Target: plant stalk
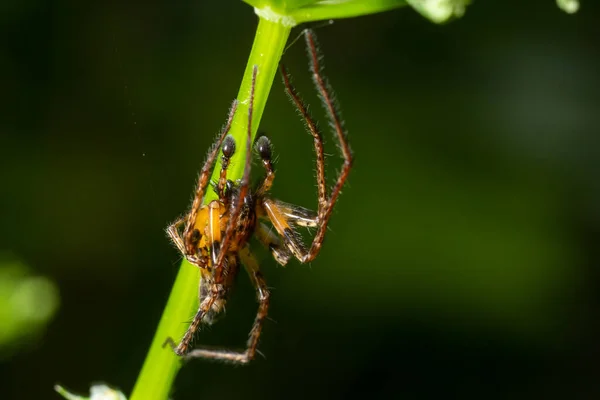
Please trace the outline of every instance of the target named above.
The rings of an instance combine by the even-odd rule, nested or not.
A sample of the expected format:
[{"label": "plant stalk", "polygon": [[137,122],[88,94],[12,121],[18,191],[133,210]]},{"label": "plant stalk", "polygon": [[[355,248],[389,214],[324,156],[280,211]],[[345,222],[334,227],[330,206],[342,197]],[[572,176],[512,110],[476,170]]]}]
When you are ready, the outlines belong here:
[{"label": "plant stalk", "polygon": [[[177,341],[182,337],[187,327],[187,323],[197,310],[198,302],[199,268],[184,260],[181,266],[148,353],[129,400],[167,400],[177,373],[182,365],[181,360],[169,346],[162,347],[167,337],[171,337]],[[253,114],[252,139],[255,137],[280,60],[292,27],[260,18],[256,34],[237,98],[239,103],[230,132],[235,140],[237,149],[228,172],[228,178],[234,180],[242,178],[245,157],[246,149],[248,101],[253,66],[258,65]],[[218,196],[210,189],[205,197],[205,203]],[[221,163],[217,161],[212,178],[218,178]]]}]

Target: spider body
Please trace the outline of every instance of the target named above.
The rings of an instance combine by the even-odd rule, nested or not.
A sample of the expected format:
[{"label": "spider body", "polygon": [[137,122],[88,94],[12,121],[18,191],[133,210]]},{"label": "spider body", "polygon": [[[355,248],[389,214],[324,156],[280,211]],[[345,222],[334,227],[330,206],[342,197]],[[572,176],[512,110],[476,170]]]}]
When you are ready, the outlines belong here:
[{"label": "spider body", "polygon": [[[261,136],[256,140],[255,149],[261,160],[265,173],[264,177],[254,186],[250,186],[252,116],[255,85],[258,69],[254,66],[249,100],[245,166],[242,179],[235,182],[227,178],[227,170],[236,147],[234,139],[227,135],[237,108],[237,100],[232,105],[227,122],[219,138],[210,152],[201,172],[195,196],[189,213],[169,226],[167,232],[183,256],[201,270],[198,311],[178,346],[170,337],[165,343],[172,346],[176,354],[189,358],[199,357],[245,364],[254,358],[263,322],[269,306],[269,290],[257,262],[249,249],[249,239],[254,236],[269,249],[277,262],[283,266],[293,257],[304,263],[312,261],[319,253],[333,207],[351,168],[352,154],[339,118],[326,83],[320,73],[319,58],[313,33],[308,29],[305,34],[314,81],[330,119],[344,159],[342,169],[329,195],[325,185],[324,151],[321,134],[289,80],[286,69],[282,66],[281,70],[286,92],[302,116],[313,139],[317,160],[318,212],[313,211],[274,199],[268,194],[276,175],[273,168],[271,143],[267,137]],[[224,310],[228,295],[241,266],[246,270],[256,290],[259,307],[245,351],[216,350],[204,348],[190,349],[191,340],[201,324],[212,324],[216,316]],[[218,181],[211,184],[219,198],[202,206],[203,199],[210,182],[210,171],[218,155],[221,149],[221,169]],[[295,226],[312,227],[317,229],[310,247],[306,247],[295,230]]]},{"label": "spider body", "polygon": [[[238,230],[232,240],[223,263],[217,269],[216,260],[213,256],[217,254],[220,248],[220,242],[229,220],[227,206],[218,200],[214,200],[201,209],[194,225],[191,239],[187,245],[191,253],[196,253],[205,266],[200,268],[201,274],[199,297],[201,304],[213,291],[219,294],[203,319],[203,323],[212,324],[219,313],[223,311],[228,293],[239,270],[240,263],[238,254],[239,250],[247,241],[252,233],[253,227],[250,219],[246,220],[242,229]],[[219,280],[219,276],[224,278]]]}]

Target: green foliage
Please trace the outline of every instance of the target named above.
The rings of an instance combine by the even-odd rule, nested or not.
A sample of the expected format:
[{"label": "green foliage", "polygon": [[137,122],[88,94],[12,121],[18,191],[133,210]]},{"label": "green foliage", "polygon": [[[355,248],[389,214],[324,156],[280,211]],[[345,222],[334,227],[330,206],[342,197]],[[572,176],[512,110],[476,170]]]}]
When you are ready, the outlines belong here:
[{"label": "green foliage", "polygon": [[562,9],[564,11],[570,14],[572,14],[578,11],[579,7],[579,1],[577,0],[556,0],[558,7]]},{"label": "green foliage", "polygon": [[460,17],[464,14],[466,6],[470,3],[470,0],[407,0],[408,3],[417,11],[427,18],[436,23],[443,23],[454,17]]},{"label": "green foliage", "polygon": [[46,326],[52,319],[59,307],[59,294],[55,283],[47,278],[39,276],[32,275],[27,267],[22,263],[4,254],[0,260],[0,327],[0,350],[4,353],[9,353],[12,348],[19,346],[26,341],[39,335],[43,332]]}]

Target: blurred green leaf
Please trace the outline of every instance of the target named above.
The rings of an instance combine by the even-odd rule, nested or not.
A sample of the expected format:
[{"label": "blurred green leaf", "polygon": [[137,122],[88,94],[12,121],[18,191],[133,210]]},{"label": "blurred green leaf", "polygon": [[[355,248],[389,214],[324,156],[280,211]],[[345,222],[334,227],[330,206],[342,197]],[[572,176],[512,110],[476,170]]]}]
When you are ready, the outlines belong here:
[{"label": "blurred green leaf", "polygon": [[58,290],[54,282],[44,277],[33,275],[23,263],[8,256],[3,256],[0,262],[0,327],[0,348],[7,348],[17,345],[19,341],[40,334],[55,314],[59,305],[59,297]]},{"label": "blurred green leaf", "polygon": [[454,17],[460,17],[464,14],[466,6],[470,3],[470,0],[407,0],[408,3],[416,10],[427,18],[436,23],[443,23]]},{"label": "blurred green leaf", "polygon": [[559,8],[560,8],[564,11],[570,14],[576,13],[578,10],[580,5],[578,0],[557,0],[557,4]]}]

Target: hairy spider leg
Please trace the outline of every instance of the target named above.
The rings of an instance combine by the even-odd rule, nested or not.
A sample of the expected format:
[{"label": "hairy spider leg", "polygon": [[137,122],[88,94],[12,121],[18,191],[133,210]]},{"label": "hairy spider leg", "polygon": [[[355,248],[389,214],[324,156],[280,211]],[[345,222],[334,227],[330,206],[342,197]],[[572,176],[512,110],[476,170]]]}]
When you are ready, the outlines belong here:
[{"label": "hairy spider leg", "polygon": [[[239,102],[235,99],[231,107],[226,124],[219,138],[213,146],[201,171],[194,199],[188,216],[179,219],[167,228],[167,232],[178,248],[189,262],[201,268],[201,287],[214,286],[214,281],[211,275],[211,267],[206,264],[206,253],[199,258],[197,252],[198,248],[204,249],[206,244],[200,243],[201,237],[200,231],[206,226],[208,235],[207,239],[211,247],[211,253],[213,267],[221,265],[215,263],[219,248],[221,232],[220,226],[221,222],[220,216],[223,212],[221,203],[213,200],[206,208],[200,208],[204,197],[206,188],[209,184],[211,169],[223,144],[223,153],[221,175],[225,175],[229,163],[229,159],[235,151],[234,140],[227,136],[231,126]],[[177,355],[181,356],[187,353],[189,345],[205,316],[217,302],[217,308],[222,307],[221,303],[225,295],[221,290],[217,290],[215,295],[200,296],[200,305],[198,310],[180,343],[177,346],[172,338],[167,338],[163,346],[169,343]],[[185,227],[182,238],[180,228],[185,222]],[[224,195],[221,189],[220,197]]]},{"label": "hairy spider leg", "polygon": [[252,75],[251,85],[249,97],[248,112],[247,134],[246,151],[246,157],[243,175],[239,188],[239,192],[237,202],[233,207],[226,229],[222,245],[223,252],[220,252],[215,265],[216,269],[215,281],[219,281],[222,274],[222,269],[218,268],[221,264],[229,248],[229,244],[238,225],[239,219],[249,187],[250,180],[251,160],[252,124],[254,100],[254,96],[258,67],[254,64]]},{"label": "hairy spider leg", "polygon": [[[224,350],[196,349],[188,352],[189,344],[204,317],[216,303],[218,311],[224,302],[227,292],[237,271],[238,260],[234,253],[235,249],[242,252],[232,240],[240,222],[240,216],[249,188],[249,182],[251,163],[251,141],[254,94],[258,67],[254,66],[249,99],[247,137],[247,154],[243,177],[240,183],[237,203],[232,205],[231,213],[228,218],[219,217],[225,213],[221,209],[214,219],[209,218],[209,233],[212,229],[211,220],[220,227],[206,237],[212,248],[211,252],[214,275],[209,273],[203,274],[203,279],[207,279],[211,284],[210,291],[201,302],[199,309],[180,344],[175,349],[176,353],[187,358],[210,358],[243,363],[250,361],[254,356],[263,320],[268,308],[268,291],[255,261],[256,271],[251,274],[251,278],[257,290],[259,301],[259,311],[251,333],[251,338],[256,333],[253,347],[248,347],[247,352],[241,353]],[[214,201],[209,204],[209,211],[215,203],[219,208],[224,207],[223,203]],[[221,243],[221,230],[223,222],[226,222],[224,237]]]},{"label": "hairy spider leg", "polygon": [[[347,140],[347,133],[344,129],[341,121],[340,114],[332,95],[333,91],[327,81],[323,76],[320,61],[323,57],[318,51],[316,38],[312,30],[309,29],[305,31],[305,38],[307,46],[307,50],[311,61],[311,71],[313,75],[313,81],[318,90],[322,103],[326,110],[332,126],[336,134],[344,161],[341,170],[335,183],[331,191],[329,199],[325,202],[319,202],[324,204],[324,206],[320,206],[318,211],[319,225],[308,254],[304,257],[303,262],[308,262],[314,259],[320,250],[327,227],[332,211],[350,171],[353,161],[353,153]],[[321,158],[316,161],[322,163],[321,169],[324,169],[324,163]],[[316,144],[314,149],[317,150]]]},{"label": "hairy spider leg", "polygon": [[[279,235],[283,237],[287,247],[292,254],[300,259],[306,251],[300,237],[298,235],[289,224],[291,220],[290,216],[281,212],[276,201],[264,195],[271,188],[275,175],[272,160],[272,152],[270,140],[265,136],[261,136],[257,141],[255,146],[256,151],[260,157],[266,172],[265,176],[262,181],[258,186],[257,193],[263,195],[256,195],[259,203],[257,209],[259,217],[268,218],[276,229]],[[286,255],[281,253],[278,248],[272,247],[275,240],[273,237],[269,237],[267,232],[258,225],[257,232],[260,240],[271,249],[274,256],[277,261],[284,265],[281,261],[287,263],[287,259],[285,259]],[[316,226],[316,214],[312,213],[313,223]],[[289,205],[286,211],[290,211],[293,206]],[[311,213],[308,209],[304,211]]]},{"label": "hairy spider leg", "polygon": [[300,113],[313,140],[316,156],[316,174],[318,194],[318,208],[321,209],[325,208],[327,204],[327,193],[325,175],[325,166],[323,140],[321,133],[305,105],[300,98],[295,88],[291,83],[289,74],[284,64],[280,64],[280,68],[283,81],[288,96]]},{"label": "hairy spider leg", "polygon": [[176,354],[183,357],[192,357],[189,348],[198,329],[203,322],[212,324],[214,317],[223,310],[227,293],[225,288],[231,287],[236,276],[239,263],[237,258],[234,254],[230,254],[225,260],[225,268],[231,272],[225,275],[225,280],[222,285],[218,286],[210,276],[203,274],[199,288],[199,295],[200,305],[194,317],[178,346],[171,337],[167,338],[163,345],[170,345]]},{"label": "hairy spider leg", "polygon": [[[231,141],[226,140],[233,118],[237,109],[238,101],[234,100],[230,109],[227,121],[218,139],[213,146],[208,155],[200,174],[194,200],[189,215],[178,219],[167,228],[167,233],[180,251],[189,262],[201,268],[203,277],[210,275],[206,273],[210,268],[206,262],[206,254],[202,254],[202,257],[198,257],[197,248],[204,248],[204,244],[200,244],[201,236],[200,231],[192,227],[206,225],[212,244],[219,241],[220,234],[219,223],[219,211],[214,209],[219,208],[219,203],[214,201],[210,203],[208,207],[200,209],[200,205],[210,178],[210,170],[222,145],[223,145],[223,163],[222,174],[229,164],[226,158],[230,158],[236,148],[227,144]],[[162,346],[169,344],[178,355],[185,354],[194,334],[198,328],[203,316],[212,306],[215,300],[200,297],[200,306],[198,311],[179,345],[177,345],[172,338],[168,337]],[[180,229],[183,224],[187,225],[182,237]]]},{"label": "hairy spider leg", "polygon": [[292,256],[291,252],[283,245],[281,240],[279,236],[274,233],[270,227],[261,222],[256,226],[255,234],[258,240],[266,247],[270,250],[274,258],[280,265],[284,266],[288,263]]},{"label": "hairy spider leg", "polygon": [[256,141],[255,145],[255,149],[261,159],[262,164],[265,169],[266,173],[262,181],[258,186],[258,188],[256,191],[256,196],[260,197],[264,195],[269,191],[272,186],[275,177],[275,173],[273,168],[272,157],[272,146],[270,141],[267,136],[260,136]]},{"label": "hairy spider leg", "polygon": [[310,210],[304,208],[268,198],[264,198],[261,205],[266,215],[283,240],[289,250],[296,258],[302,262],[307,253],[307,250],[300,236],[294,228],[294,226],[313,227],[317,226],[318,222],[318,218],[317,214]]},{"label": "hairy spider leg", "polygon": [[270,190],[275,176],[272,160],[272,148],[270,140],[266,136],[262,136],[256,141],[255,149],[259,156],[266,171],[265,176],[262,181],[258,186],[257,193],[262,195],[256,197],[261,201],[257,210],[261,218],[269,218],[276,229],[282,237],[288,236],[285,242],[289,250],[282,246],[280,239],[271,232],[270,229],[263,224],[258,225],[255,232],[259,240],[270,249],[277,262],[284,265],[288,262],[292,254],[300,258],[305,250],[299,237],[293,230],[289,224],[290,222],[296,225],[314,227],[317,223],[317,217],[316,213],[304,208],[281,202],[272,199],[263,194]]},{"label": "hairy spider leg", "polygon": [[339,146],[344,160],[341,170],[328,198],[326,190],[324,170],[325,168],[323,143],[321,134],[307,108],[290,82],[286,68],[282,64],[281,71],[284,84],[288,95],[304,119],[307,127],[313,138],[317,158],[316,162],[318,194],[317,231],[308,252],[298,243],[297,237],[284,220],[285,215],[272,204],[270,205],[271,213],[269,217],[280,234],[288,244],[291,251],[302,263],[310,262],[317,256],[320,250],[332,211],[352,166],[353,156],[337,110],[331,94],[331,90],[322,75],[319,60],[322,58],[317,49],[316,40],[311,30],[305,30],[305,36],[313,80],[339,142]]},{"label": "hairy spider leg", "polygon": [[245,268],[257,292],[257,300],[259,304],[257,314],[249,335],[246,348],[244,352],[219,349],[211,349],[201,348],[192,350],[184,356],[186,358],[204,358],[222,361],[227,361],[241,364],[245,364],[252,360],[255,356],[263,323],[268,314],[269,300],[270,296],[268,288],[263,276],[260,271],[258,263],[246,244],[239,252],[239,256],[242,264]]},{"label": "hairy spider leg", "polygon": [[[234,100],[229,112],[227,121],[218,139],[209,152],[200,174],[195,195],[190,214],[186,217],[182,217],[178,219],[167,228],[167,234],[175,244],[179,250],[186,258],[189,262],[198,266],[204,266],[203,261],[197,257],[196,250],[190,246],[186,248],[185,242],[192,244],[198,240],[194,240],[194,231],[190,229],[195,221],[203,199],[206,187],[209,182],[211,169],[223,142],[230,129],[238,105],[238,101]],[[183,236],[180,231],[181,225],[186,225]]]},{"label": "hairy spider leg", "polygon": [[229,166],[231,158],[235,152],[235,142],[232,136],[227,136],[223,143],[222,150],[221,167],[220,176],[217,185],[216,191],[219,197],[219,200],[223,203],[225,203],[227,199],[225,192],[226,185],[227,181],[227,170]]},{"label": "hairy spider leg", "polygon": [[[261,182],[257,185],[256,196],[259,199],[263,199],[272,186],[275,176],[272,159],[272,146],[268,137],[263,135],[256,140],[255,147],[256,152],[259,156],[266,173]],[[292,255],[281,242],[280,238],[273,233],[270,228],[261,223],[256,228],[255,233],[260,242],[268,248],[277,262],[282,265],[286,265]],[[263,205],[259,204],[258,210],[259,217],[263,217],[265,213]]]},{"label": "hairy spider leg", "polygon": [[313,211],[306,208],[291,204],[275,199],[271,201],[276,205],[280,214],[290,223],[296,226],[307,227],[316,227],[318,224],[318,217],[317,213]]}]

